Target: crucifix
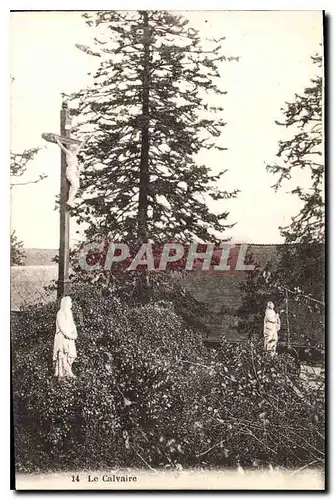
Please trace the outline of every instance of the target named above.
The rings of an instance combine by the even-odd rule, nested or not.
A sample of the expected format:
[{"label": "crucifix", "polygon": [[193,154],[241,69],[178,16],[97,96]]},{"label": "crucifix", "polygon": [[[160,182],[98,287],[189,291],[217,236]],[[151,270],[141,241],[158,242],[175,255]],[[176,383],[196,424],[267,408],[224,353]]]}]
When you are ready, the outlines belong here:
[{"label": "crucifix", "polygon": [[75,206],[75,197],[79,187],[79,168],[77,155],[82,145],[81,141],[71,138],[71,120],[67,103],[64,100],[60,114],[60,135],[49,133],[42,134],[42,138],[49,142],[57,144],[61,149],[61,164],[60,187],[60,228],[58,278],[57,297],[67,296],[69,293],[69,238],[70,216],[70,209]]}]

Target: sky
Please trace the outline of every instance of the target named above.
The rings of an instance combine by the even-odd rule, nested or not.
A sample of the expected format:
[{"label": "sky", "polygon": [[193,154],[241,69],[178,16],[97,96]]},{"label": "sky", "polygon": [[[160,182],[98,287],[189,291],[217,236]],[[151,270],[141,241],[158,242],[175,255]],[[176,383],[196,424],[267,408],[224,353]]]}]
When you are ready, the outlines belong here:
[{"label": "sky", "polygon": [[[300,211],[299,201],[287,191],[299,184],[306,185],[307,180],[301,171],[276,194],[271,187],[277,178],[266,171],[265,165],[276,160],[278,141],[287,137],[285,129],[275,124],[275,120],[281,119],[281,109],[287,101],[293,101],[295,93],[301,93],[316,72],[310,57],[318,51],[322,42],[322,11],[185,11],[181,13],[190,20],[190,26],[198,29],[202,37],[227,37],[223,44],[223,51],[226,56],[239,56],[239,62],[226,63],[220,66],[220,87],[227,91],[227,95],[218,97],[215,102],[224,108],[223,117],[227,124],[219,141],[229,150],[205,152],[199,158],[216,172],[223,169],[228,169],[220,182],[220,187],[230,190],[235,188],[241,190],[236,199],[224,201],[221,208],[230,212],[228,222],[237,224],[225,234],[236,242],[263,243],[282,243],[278,226],[290,224],[290,219]],[[16,187],[11,190],[11,226],[26,248],[57,248],[59,243],[59,225],[58,214],[54,209],[56,196],[59,191],[60,163],[60,151],[56,145],[45,143],[41,137],[44,132],[59,132],[59,112],[61,104],[61,92],[70,93],[92,83],[92,77],[99,60],[80,51],[75,46],[76,42],[89,45],[95,32],[87,27],[78,12],[11,12],[10,41],[10,74],[15,79],[11,86],[11,151],[15,153],[38,146],[43,148],[30,164],[26,174],[16,181],[25,182],[36,179],[42,172],[48,177],[39,183]],[[71,220],[71,245],[81,237],[76,232],[81,229]]]}]

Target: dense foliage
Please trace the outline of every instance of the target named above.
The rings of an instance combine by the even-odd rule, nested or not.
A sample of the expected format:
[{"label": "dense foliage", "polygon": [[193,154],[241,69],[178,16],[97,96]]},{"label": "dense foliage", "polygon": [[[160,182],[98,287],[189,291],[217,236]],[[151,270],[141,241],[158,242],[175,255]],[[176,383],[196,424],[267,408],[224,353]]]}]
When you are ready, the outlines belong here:
[{"label": "dense foliage", "polygon": [[[286,288],[283,284],[283,274],[278,266],[283,262],[280,258],[284,252],[279,248],[278,253],[279,260],[268,262],[264,269],[258,266],[253,272],[248,273],[247,277],[240,286],[242,298],[242,303],[238,310],[239,322],[239,329],[250,337],[254,335],[259,336],[263,334],[263,322],[266,305],[268,301],[274,302],[276,311],[280,314],[281,326],[279,333],[279,342],[293,348],[293,352],[302,359],[307,360],[314,358],[318,359],[323,357],[325,345],[325,321],[323,308],[318,304],[312,304],[308,296],[304,297],[299,293],[288,293]],[[299,348],[304,346],[303,352]]]},{"label": "dense foliage", "polygon": [[172,468],[225,466],[234,467],[239,463],[243,466],[256,467],[270,464],[286,467],[322,466],[324,458],[324,405],[322,391],[307,392],[296,375],[294,364],[289,356],[267,357],[258,345],[248,344],[236,346],[223,342],[218,351],[204,349],[199,331],[187,324],[167,300],[133,308],[124,305],[115,297],[101,293],[96,286],[86,285],[73,294],[74,316],[79,332],[77,343],[78,357],[73,367],[77,378],[73,380],[58,380],[53,377],[52,354],[56,303],[32,309],[12,320],[12,343],[15,455],[17,470],[28,471],[117,467]]}]

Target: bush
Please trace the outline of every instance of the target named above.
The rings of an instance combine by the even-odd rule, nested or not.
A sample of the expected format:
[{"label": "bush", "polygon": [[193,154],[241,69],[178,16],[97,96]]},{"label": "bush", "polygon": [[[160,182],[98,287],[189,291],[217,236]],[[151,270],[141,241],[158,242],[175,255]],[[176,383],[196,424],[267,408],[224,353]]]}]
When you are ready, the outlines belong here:
[{"label": "bush", "polygon": [[208,350],[203,346],[201,333],[187,324],[168,301],[132,308],[123,305],[117,298],[101,294],[94,285],[86,285],[73,293],[73,311],[78,331],[77,349],[79,357],[74,364],[75,380],[58,380],[53,376],[52,354],[55,319],[58,306],[54,303],[30,310],[12,321],[12,338],[15,454],[17,469],[23,471],[86,469],[113,467],[201,467],[246,465],[255,466],[270,463],[287,467],[303,466],[309,463],[323,464],[323,395],[312,401],[306,394],[296,375],[294,362],[287,354],[273,359],[265,356],[260,347],[249,344],[234,346],[224,341],[219,350]]}]

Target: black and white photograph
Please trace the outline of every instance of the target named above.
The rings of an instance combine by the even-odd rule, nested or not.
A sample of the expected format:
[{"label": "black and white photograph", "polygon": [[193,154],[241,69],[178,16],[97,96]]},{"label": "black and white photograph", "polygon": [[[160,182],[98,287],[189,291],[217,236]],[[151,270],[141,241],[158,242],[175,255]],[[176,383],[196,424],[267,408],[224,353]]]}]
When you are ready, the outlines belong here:
[{"label": "black and white photograph", "polygon": [[325,315],[325,45],[326,15],[320,10],[16,10],[9,13],[10,189],[10,303],[12,490],[211,491],[322,491],[326,490]]}]

